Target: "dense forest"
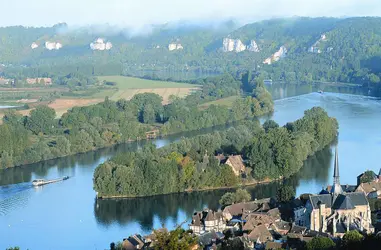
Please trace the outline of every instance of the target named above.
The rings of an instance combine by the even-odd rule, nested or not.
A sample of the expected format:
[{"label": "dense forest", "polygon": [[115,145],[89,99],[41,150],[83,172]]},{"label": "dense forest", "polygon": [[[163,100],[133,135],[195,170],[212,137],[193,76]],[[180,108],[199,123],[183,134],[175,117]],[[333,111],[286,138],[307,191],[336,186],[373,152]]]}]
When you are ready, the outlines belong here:
[{"label": "dense forest", "polygon": [[174,98],[170,104],[162,106],[162,99],[159,95],[151,93],[137,94],[129,101],[122,99],[115,102],[106,98],[104,102],[95,105],[84,107],[74,107],[57,120],[55,111],[47,106],[39,106],[31,112],[29,116],[22,116],[12,110],[7,110],[3,118],[3,123],[0,127],[0,168],[5,168],[27,164],[78,153],[82,153],[111,145],[145,138],[148,131],[157,130],[159,134],[164,135],[185,131],[194,130],[225,124],[235,121],[262,115],[273,111],[273,103],[270,95],[264,87],[261,79],[256,78],[251,81],[252,94],[244,98],[238,98],[231,108],[221,106],[211,105],[204,109],[199,108],[200,103],[222,97],[240,94],[242,85],[242,81],[228,74],[206,79],[202,81],[204,86],[202,90],[182,99]]},{"label": "dense forest", "polygon": [[[316,107],[306,111],[304,117],[296,121],[281,127],[273,121],[267,121],[261,127],[258,121],[245,121],[240,125],[223,132],[217,132],[186,139],[159,149],[152,146],[148,146],[139,151],[118,155],[98,167],[94,174],[94,187],[100,197],[115,196],[145,196],[178,192],[198,189],[235,186],[245,182],[251,183],[256,180],[272,179],[291,176],[300,170],[304,160],[309,156],[329,145],[337,136],[338,125],[336,119],[329,117],[322,108]],[[220,153],[229,154],[242,154],[247,161],[247,166],[244,177],[236,177],[230,166],[220,163],[215,156]]]},{"label": "dense forest", "polygon": [[[48,28],[36,28],[12,27],[0,28],[0,75],[13,78],[34,77],[63,77],[75,72],[87,76],[110,75],[133,75],[137,76],[156,75],[163,80],[175,72],[195,72],[199,74],[245,71],[250,70],[265,78],[291,83],[310,83],[314,81],[329,82],[348,82],[360,84],[377,94],[381,94],[381,70],[379,66],[381,58],[381,18],[376,17],[338,18],[295,18],[275,19],[248,24],[239,28],[233,22],[222,24],[219,29],[200,25],[184,25],[170,26],[166,25],[154,27],[150,35],[125,36],[128,31],[122,30],[109,34],[86,30],[73,30],[64,23]],[[222,51],[223,39],[228,37],[239,40],[247,46],[253,39],[258,46],[258,51],[226,52]],[[112,49],[103,51],[91,50],[89,44],[100,36],[113,43]],[[276,52],[283,45],[287,50],[285,57],[269,65],[263,64],[264,60]],[[43,47],[46,40],[62,42],[63,47],[58,50],[48,50]],[[182,44],[182,49],[169,51],[168,46],[172,42]],[[34,42],[41,45],[33,50],[30,46]]]}]

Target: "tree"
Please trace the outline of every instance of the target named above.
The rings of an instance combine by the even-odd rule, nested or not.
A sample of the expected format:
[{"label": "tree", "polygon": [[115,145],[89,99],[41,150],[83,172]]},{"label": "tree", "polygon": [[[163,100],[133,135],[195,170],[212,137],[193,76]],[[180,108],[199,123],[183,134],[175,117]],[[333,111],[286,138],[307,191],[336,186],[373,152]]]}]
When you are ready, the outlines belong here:
[{"label": "tree", "polygon": [[235,201],[235,194],[230,192],[228,192],[224,194],[219,201],[220,205],[224,207],[225,206],[233,204]]},{"label": "tree", "polygon": [[164,249],[169,250],[175,250],[182,249],[187,250],[192,248],[196,243],[196,241],[194,237],[190,233],[185,231],[179,226],[176,229],[169,232],[165,229],[161,230],[154,230],[153,234],[155,235],[156,240],[154,248],[156,250],[160,250]]},{"label": "tree", "polygon": [[342,244],[344,248],[349,249],[359,249],[361,244],[362,239],[363,241],[364,236],[357,231],[355,230],[353,230],[346,233],[345,234],[342,239]]},{"label": "tree", "polygon": [[221,198],[219,202],[222,206],[225,206],[230,205],[235,203],[246,202],[250,201],[252,199],[251,195],[247,190],[243,189],[237,189],[235,193],[233,193],[229,192],[224,194]]},{"label": "tree", "polygon": [[292,200],[295,196],[296,193],[294,188],[291,186],[287,185],[283,185],[278,189],[277,194],[277,200],[280,202],[286,202]]},{"label": "tree", "polygon": [[273,128],[277,128],[279,127],[278,123],[277,123],[273,120],[267,120],[263,125],[263,127],[267,133],[268,131],[268,130]]},{"label": "tree", "polygon": [[247,202],[251,200],[252,198],[250,193],[245,189],[238,189],[235,193],[235,202],[238,203],[243,202]]},{"label": "tree", "polygon": [[312,240],[307,243],[307,250],[327,250],[334,249],[334,248],[336,245],[335,244],[330,238],[326,237],[314,237]]},{"label": "tree", "polygon": [[367,170],[367,172],[366,170],[360,178],[360,182],[362,183],[365,183],[374,181],[376,175],[373,171],[369,170]]},{"label": "tree", "polygon": [[47,106],[38,106],[36,109],[31,111],[30,115],[27,119],[26,127],[36,134],[42,133],[47,134],[51,133],[54,129],[55,121],[55,117],[56,115],[55,110]]},{"label": "tree", "polygon": [[155,122],[155,112],[153,106],[149,104],[150,105],[146,105],[143,109],[143,111],[142,118],[144,123],[146,123],[151,124]]}]

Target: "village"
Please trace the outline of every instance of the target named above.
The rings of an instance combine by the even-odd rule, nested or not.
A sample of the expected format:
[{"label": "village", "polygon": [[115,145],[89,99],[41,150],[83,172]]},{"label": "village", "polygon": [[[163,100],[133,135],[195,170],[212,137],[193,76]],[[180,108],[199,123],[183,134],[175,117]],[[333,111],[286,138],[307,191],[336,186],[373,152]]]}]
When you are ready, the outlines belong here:
[{"label": "village", "polygon": [[[332,185],[322,189],[319,194],[302,194],[298,198],[292,199],[286,203],[277,201],[274,197],[237,203],[226,206],[216,212],[207,208],[201,211],[195,211],[185,233],[190,235],[196,239],[192,249],[220,249],[221,245],[228,240],[236,242],[245,249],[304,249],[307,243],[317,237],[325,237],[337,241],[350,231],[356,231],[363,235],[378,234],[378,227],[381,222],[381,210],[373,208],[375,201],[381,204],[381,168],[377,175],[372,171],[367,171],[357,177],[357,185],[340,185],[338,153],[336,148],[334,167],[334,180]],[[124,239],[121,245],[122,249],[154,249],[158,240],[156,233],[145,236],[136,234]],[[244,167],[243,162],[237,157],[232,157],[227,163],[234,169],[237,175]],[[167,229],[163,228],[155,232],[167,232]]]}]

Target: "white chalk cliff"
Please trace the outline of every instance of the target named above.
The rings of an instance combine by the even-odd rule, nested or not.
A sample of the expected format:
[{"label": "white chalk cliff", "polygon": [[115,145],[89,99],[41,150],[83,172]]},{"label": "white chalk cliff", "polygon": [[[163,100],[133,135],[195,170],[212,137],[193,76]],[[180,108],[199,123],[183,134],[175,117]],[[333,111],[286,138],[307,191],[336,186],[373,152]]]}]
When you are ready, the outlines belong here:
[{"label": "white chalk cliff", "polygon": [[240,39],[223,38],[223,46],[222,48],[224,52],[231,52],[233,51],[239,53],[237,52],[241,52],[245,50],[246,50],[246,45],[244,45]]},{"label": "white chalk cliff", "polygon": [[280,49],[271,56],[264,60],[263,63],[266,64],[270,65],[272,63],[280,60],[280,59],[285,57],[287,53],[287,48],[285,46],[281,46]]},{"label": "white chalk cliff", "polygon": [[31,48],[34,49],[38,48],[40,46],[35,42],[34,42],[31,44]]},{"label": "white chalk cliff", "polygon": [[91,43],[90,44],[90,48],[93,50],[99,50],[103,51],[104,50],[110,50],[113,46],[111,42],[105,42],[104,39],[100,38],[97,39],[97,40]]},{"label": "white chalk cliff", "polygon": [[58,50],[62,48],[64,46],[61,43],[57,42],[51,42],[47,41],[45,44],[45,48],[49,50]]},{"label": "white chalk cliff", "polygon": [[327,41],[327,36],[324,34],[322,34],[319,40],[317,40],[310,48],[309,46],[308,52],[313,53],[321,54],[320,53],[322,52],[319,46],[320,42],[324,42]]},{"label": "white chalk cliff", "polygon": [[259,52],[260,51],[258,46],[256,42],[254,41],[256,40],[251,40],[250,42],[250,46],[249,44],[247,48],[249,51],[255,52]]},{"label": "white chalk cliff", "polygon": [[183,46],[179,43],[170,43],[168,46],[168,50],[171,51],[175,50],[179,50],[183,49]]}]

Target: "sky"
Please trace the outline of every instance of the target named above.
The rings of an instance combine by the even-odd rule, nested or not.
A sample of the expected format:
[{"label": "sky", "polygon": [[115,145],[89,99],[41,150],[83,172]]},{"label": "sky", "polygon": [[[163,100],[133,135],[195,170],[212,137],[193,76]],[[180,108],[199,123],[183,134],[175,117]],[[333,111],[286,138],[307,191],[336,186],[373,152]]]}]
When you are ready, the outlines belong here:
[{"label": "sky", "polygon": [[192,21],[199,22],[212,21],[216,22],[233,18],[244,23],[277,17],[302,16],[332,16],[336,17],[351,16],[381,16],[381,0],[0,0],[2,15],[0,19],[0,26],[22,25],[27,26],[51,26],[62,21],[74,26],[81,26],[101,24],[106,23],[126,27],[137,28],[152,24],[161,24],[169,22],[186,21]]}]

